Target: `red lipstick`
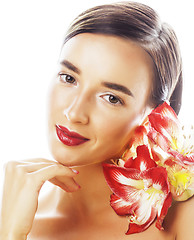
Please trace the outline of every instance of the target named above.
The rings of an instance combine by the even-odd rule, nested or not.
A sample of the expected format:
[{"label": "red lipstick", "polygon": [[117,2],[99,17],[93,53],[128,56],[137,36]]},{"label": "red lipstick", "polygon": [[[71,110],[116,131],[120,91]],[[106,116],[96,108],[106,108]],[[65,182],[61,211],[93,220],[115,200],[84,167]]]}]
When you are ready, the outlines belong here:
[{"label": "red lipstick", "polygon": [[89,139],[86,138],[75,132],[70,131],[66,128],[65,127],[60,125],[56,125],[56,132],[59,139],[62,143],[68,146],[76,146],[84,143],[88,141]]}]

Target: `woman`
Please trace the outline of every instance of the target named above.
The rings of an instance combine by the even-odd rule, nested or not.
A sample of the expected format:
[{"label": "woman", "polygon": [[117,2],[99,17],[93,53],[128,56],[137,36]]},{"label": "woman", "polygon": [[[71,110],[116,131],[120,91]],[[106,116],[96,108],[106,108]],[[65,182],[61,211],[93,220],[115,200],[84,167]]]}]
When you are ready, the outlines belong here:
[{"label": "woman", "polygon": [[[164,231],[160,231],[152,225],[144,232],[132,235],[124,235],[128,225],[127,219],[116,215],[110,206],[109,201],[111,192],[105,180],[102,169],[102,163],[119,158],[126,148],[136,126],[141,124],[152,109],[168,99],[178,115],[181,104],[182,80],[182,64],[177,39],[172,29],[167,25],[161,23],[158,16],[151,8],[138,3],[125,2],[96,7],[85,12],[76,18],[68,30],[60,55],[58,69],[51,88],[49,106],[49,145],[55,161],[44,159],[33,159],[7,163],[2,207],[0,235],[3,240],[12,239],[120,239],[192,239],[193,233],[192,222],[194,199],[181,203],[174,203],[164,221]],[[48,179],[53,185],[51,191],[42,199],[38,199],[39,192],[42,186]]]}]

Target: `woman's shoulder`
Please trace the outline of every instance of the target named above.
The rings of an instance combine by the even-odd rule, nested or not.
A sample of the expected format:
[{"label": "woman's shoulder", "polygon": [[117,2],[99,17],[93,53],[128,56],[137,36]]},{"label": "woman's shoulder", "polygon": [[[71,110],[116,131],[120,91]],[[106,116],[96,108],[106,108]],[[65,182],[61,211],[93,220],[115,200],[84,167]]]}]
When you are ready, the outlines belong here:
[{"label": "woman's shoulder", "polygon": [[176,233],[177,238],[175,239],[180,240],[193,240],[194,234],[194,195],[193,197],[185,201],[175,203],[175,208],[174,215],[175,223],[174,225]]}]

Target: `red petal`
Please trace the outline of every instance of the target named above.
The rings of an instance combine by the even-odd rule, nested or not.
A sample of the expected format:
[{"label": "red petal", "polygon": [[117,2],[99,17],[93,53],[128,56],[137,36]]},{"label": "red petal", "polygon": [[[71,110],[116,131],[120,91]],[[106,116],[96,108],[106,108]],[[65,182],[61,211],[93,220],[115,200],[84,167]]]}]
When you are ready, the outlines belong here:
[{"label": "red petal", "polygon": [[178,123],[173,121],[173,120],[168,117],[164,118],[162,115],[155,113],[153,113],[149,115],[149,121],[151,125],[151,127],[155,129],[158,132],[168,139],[169,141],[171,140],[171,136],[177,135],[178,130],[179,132],[179,127]]},{"label": "red petal", "polygon": [[154,143],[155,144],[159,146],[165,151],[168,151],[170,149],[171,143],[169,139],[165,136],[159,132],[153,127],[150,125],[149,131],[148,134],[149,139],[153,141]]},{"label": "red petal", "polygon": [[164,219],[167,214],[168,210],[171,205],[172,201],[172,196],[170,192],[164,202],[160,215],[157,217],[156,226],[159,230],[163,230],[162,224]]},{"label": "red petal", "polygon": [[110,204],[111,206],[117,214],[121,216],[126,215],[131,215],[133,213],[131,208],[131,204],[130,203],[126,201],[121,198],[120,198],[114,194],[112,194],[111,197]]},{"label": "red petal", "polygon": [[161,115],[153,112],[154,113],[152,113],[147,117],[149,117],[149,121],[151,125],[151,127],[155,129],[158,132],[162,134],[164,128],[165,130],[168,126],[168,122],[167,119],[169,118],[165,118]]},{"label": "red petal", "polygon": [[[109,164],[103,164],[103,169],[106,180],[109,186],[113,192],[114,193],[121,198],[122,198],[126,201],[133,201],[133,199],[137,200],[137,195],[134,195],[134,191],[136,190],[135,186],[133,186],[130,182],[134,180],[142,180],[142,178],[140,176],[140,172],[136,169],[128,169]],[[139,183],[138,181],[134,181],[134,183]]]},{"label": "red petal", "polygon": [[127,168],[131,168],[131,164],[132,165],[134,160],[132,156],[131,158],[130,158],[125,162],[124,167]]},{"label": "red petal", "polygon": [[166,103],[164,103],[156,109],[148,116],[150,125],[148,136],[158,145],[164,150],[167,151],[171,148],[172,137],[176,137],[180,127],[180,124],[176,115],[173,109]]},{"label": "red petal", "polygon": [[189,154],[184,160],[184,163],[188,165],[193,165],[194,163],[194,153]]},{"label": "red petal", "polygon": [[167,117],[173,119],[175,121],[179,120],[178,119],[176,114],[172,108],[171,109],[170,105],[165,102],[164,103],[160,105],[155,109],[154,108],[153,112],[158,113],[165,117]]},{"label": "red petal", "polygon": [[155,162],[159,162],[161,161],[164,162],[162,161],[163,159],[159,153],[153,148],[151,148],[151,152],[154,160]]},{"label": "red petal", "polygon": [[177,151],[172,150],[168,152],[176,159],[180,161],[178,162],[183,165],[185,164],[186,165],[194,165],[194,154],[187,155],[183,155]]},{"label": "red petal", "polygon": [[126,163],[125,167],[138,169],[140,171],[144,171],[150,168],[155,167],[158,165],[151,159],[149,150],[147,146],[146,145],[142,145],[137,147],[137,157],[132,161],[130,161],[130,165],[127,161],[127,165]]},{"label": "red petal", "polygon": [[164,163],[165,166],[172,167],[177,164],[176,163],[174,160],[175,159],[169,158],[168,158]]},{"label": "red petal", "polygon": [[135,233],[143,232],[144,231],[152,224],[156,217],[156,210],[152,208],[152,211],[150,217],[147,222],[141,225],[135,224],[136,223],[131,223],[129,224],[129,228],[127,232],[126,233],[127,235]]},{"label": "red petal", "polygon": [[161,167],[155,167],[157,168],[153,168],[149,169],[141,174],[142,178],[147,179],[151,179],[152,181],[152,186],[153,184],[160,185],[161,190],[166,194],[168,194],[170,190],[168,180],[167,172],[165,168]]}]

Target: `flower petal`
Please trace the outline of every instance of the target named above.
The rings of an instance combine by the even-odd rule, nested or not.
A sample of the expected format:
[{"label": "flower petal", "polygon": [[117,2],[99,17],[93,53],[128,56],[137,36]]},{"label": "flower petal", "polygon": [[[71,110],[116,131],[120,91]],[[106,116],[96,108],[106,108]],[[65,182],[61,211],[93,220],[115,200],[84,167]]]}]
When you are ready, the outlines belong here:
[{"label": "flower petal", "polygon": [[144,231],[152,224],[156,217],[156,213],[155,209],[152,208],[152,210],[149,218],[146,223],[145,223],[141,225],[140,225],[136,223],[130,223],[129,226],[127,233],[126,231],[126,235],[127,235],[135,233],[143,232]]},{"label": "flower petal", "polygon": [[169,139],[170,138],[171,140],[171,137],[167,137],[162,134],[155,129],[153,125],[152,127],[150,123],[150,125],[148,135],[149,139],[155,144],[159,146],[159,147],[165,151],[168,151],[170,149],[170,145],[171,143]]},{"label": "flower petal", "polygon": [[132,210],[131,206],[132,204],[130,202],[126,201],[114,194],[112,194],[111,197],[110,204],[111,206],[117,214],[121,216],[125,215],[129,215],[133,213]]},{"label": "flower petal", "polygon": [[139,170],[140,171],[144,171],[150,168],[155,167],[158,165],[151,159],[149,150],[147,146],[146,145],[142,145],[137,147],[137,156],[132,162],[132,159],[130,159],[126,162],[124,166],[127,168],[134,168]]},{"label": "flower petal", "polygon": [[171,119],[176,122],[177,121],[178,121],[177,115],[176,114],[172,107],[166,102],[164,102],[164,103],[160,105],[155,109],[153,111],[154,113],[158,113],[162,115],[164,117],[170,118]]},{"label": "flower petal", "polygon": [[109,164],[103,164],[103,169],[106,181],[113,192],[114,193],[118,196],[126,201],[132,201],[137,200],[137,196],[133,192],[137,189],[141,189],[144,187],[144,183],[141,177],[140,178],[140,174],[139,170],[135,169],[128,169],[121,167]]},{"label": "flower petal", "polygon": [[168,194],[170,190],[168,180],[167,172],[165,168],[163,167],[155,167],[157,168],[153,168],[149,169],[141,174],[142,178],[147,179],[151,179],[152,181],[152,185],[154,185],[154,189],[155,188],[162,191],[163,192],[167,195]]},{"label": "flower petal", "polygon": [[[166,149],[169,144],[169,148],[172,144],[176,144],[176,143],[174,139],[178,138],[179,130],[179,125],[171,119],[167,117],[165,118],[161,115],[156,113],[152,113],[149,115],[149,119],[150,125],[149,132],[148,136],[152,138],[161,148]],[[173,147],[176,148],[176,146]]]},{"label": "flower petal", "polygon": [[156,227],[160,230],[163,230],[162,224],[165,217],[167,213],[169,208],[171,205],[172,201],[172,197],[171,193],[169,193],[166,198],[163,204],[162,211],[161,209],[160,215],[159,213],[157,219],[156,223]]},{"label": "flower petal", "polygon": [[193,165],[194,167],[194,153],[186,155],[183,155],[177,151],[173,150],[170,150],[169,153],[170,154],[177,160],[179,161],[179,164],[184,165],[191,165],[189,166]]}]

